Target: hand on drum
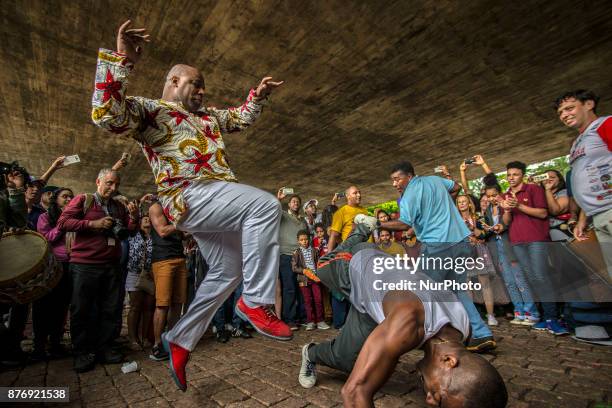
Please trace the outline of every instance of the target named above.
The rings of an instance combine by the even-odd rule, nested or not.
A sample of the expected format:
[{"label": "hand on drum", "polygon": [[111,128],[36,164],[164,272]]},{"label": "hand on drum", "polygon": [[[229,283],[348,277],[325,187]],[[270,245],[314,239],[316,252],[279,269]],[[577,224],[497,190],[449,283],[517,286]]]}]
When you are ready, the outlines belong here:
[{"label": "hand on drum", "polygon": [[89,224],[90,228],[102,230],[103,229],[110,229],[113,225],[113,219],[110,215],[105,217],[101,218],[90,222]]}]

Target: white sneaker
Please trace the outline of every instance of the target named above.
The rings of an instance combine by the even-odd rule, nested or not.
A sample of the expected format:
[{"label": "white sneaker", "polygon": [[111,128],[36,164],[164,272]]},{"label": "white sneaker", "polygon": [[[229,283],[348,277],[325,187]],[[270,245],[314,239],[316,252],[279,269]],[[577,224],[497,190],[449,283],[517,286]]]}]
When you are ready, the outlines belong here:
[{"label": "white sneaker", "polygon": [[362,224],[367,226],[370,232],[374,231],[377,227],[378,225],[378,221],[376,217],[374,217],[362,214],[359,214],[354,217],[353,223],[358,224]]},{"label": "white sneaker", "polygon": [[309,346],[314,343],[310,343],[302,346],[302,357],[301,366],[298,379],[301,386],[305,388],[312,388],[316,383],[316,367],[315,363],[311,362],[308,357],[308,352]]},{"label": "white sneaker", "polygon": [[310,331],[315,330],[316,326],[315,327],[315,323],[311,322],[307,322],[305,330],[308,331]]},{"label": "white sneaker", "polygon": [[498,326],[499,324],[499,323],[496,319],[494,315],[490,314],[487,314],[487,324],[490,326]]},{"label": "white sneaker", "polygon": [[326,322],[322,321],[317,323],[317,329],[323,330],[327,330],[331,328],[330,327]]}]

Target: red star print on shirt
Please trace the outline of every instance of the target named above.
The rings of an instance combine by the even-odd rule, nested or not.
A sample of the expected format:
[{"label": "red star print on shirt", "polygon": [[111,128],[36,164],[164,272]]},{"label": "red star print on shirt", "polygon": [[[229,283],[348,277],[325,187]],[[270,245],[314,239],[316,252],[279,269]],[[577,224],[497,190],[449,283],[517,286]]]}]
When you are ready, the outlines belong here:
[{"label": "red star print on shirt", "polygon": [[157,153],[153,150],[151,146],[147,145],[145,145],[143,146],[149,162],[150,163],[157,161]]},{"label": "red star print on shirt", "polygon": [[178,111],[172,111],[168,113],[169,115],[170,116],[176,119],[176,125],[178,126],[183,120],[187,120],[188,116],[185,114]]},{"label": "red star print on shirt", "polygon": [[212,140],[216,143],[217,143],[217,139],[219,138],[219,134],[214,133],[208,125],[206,125],[204,131],[206,136]]},{"label": "red star print on shirt", "polygon": [[103,103],[108,101],[111,97],[116,100],[120,102],[122,99],[120,92],[122,87],[122,83],[118,81],[115,81],[111,71],[107,69],[105,82],[96,83],[94,87],[98,90],[102,90],[104,91],[102,99]]},{"label": "red star print on shirt", "polygon": [[176,177],[172,177],[170,174],[169,170],[167,170],[166,173],[166,177],[164,177],[161,181],[162,183],[166,183],[168,186],[172,186],[182,181],[183,179],[184,178],[180,176]]},{"label": "red star print on shirt", "polygon": [[211,171],[213,170],[208,161],[213,155],[210,153],[202,155],[198,150],[194,149],[194,153],[196,157],[184,161],[187,163],[194,164],[194,173],[199,173],[200,169],[203,167]]}]

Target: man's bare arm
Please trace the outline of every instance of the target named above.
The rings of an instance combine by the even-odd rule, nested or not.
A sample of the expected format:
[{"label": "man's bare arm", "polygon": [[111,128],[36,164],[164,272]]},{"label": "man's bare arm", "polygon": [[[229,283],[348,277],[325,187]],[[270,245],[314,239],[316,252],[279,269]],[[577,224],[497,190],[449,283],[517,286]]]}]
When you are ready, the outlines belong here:
[{"label": "man's bare arm", "polygon": [[160,237],[165,238],[167,237],[176,231],[176,229],[174,225],[168,222],[159,203],[156,203],[149,208],[149,216],[153,227],[160,236]]},{"label": "man's bare arm", "polygon": [[[454,200],[456,199],[461,189],[461,185],[455,181],[453,187],[449,192],[449,193]],[[466,185],[466,189],[468,188]]]},{"label": "man's bare arm", "polygon": [[47,170],[39,179],[45,182],[43,183],[47,183],[52,176],[57,170],[62,168],[64,167],[63,162],[65,158],[65,156],[61,156],[57,158],[56,158]]},{"label": "man's bare arm", "polygon": [[391,220],[393,221],[382,222],[380,226],[383,228],[393,231],[406,231],[411,228],[411,226],[401,221],[397,220]]},{"label": "man's bare arm", "polygon": [[389,302],[385,302],[391,309],[386,318],[370,335],[366,341],[359,355],[349,378],[342,389],[343,402],[345,407],[373,407],[373,396],[384,384],[392,373],[401,355],[413,349],[418,346],[424,335],[423,323],[424,319],[424,312],[422,304],[415,295],[409,292],[394,292],[387,295],[401,297],[401,299],[394,299]]},{"label": "man's bare arm", "polygon": [[332,251],[341,241],[341,238],[340,233],[336,232],[338,231],[330,230],[330,232],[328,244],[328,251]]}]

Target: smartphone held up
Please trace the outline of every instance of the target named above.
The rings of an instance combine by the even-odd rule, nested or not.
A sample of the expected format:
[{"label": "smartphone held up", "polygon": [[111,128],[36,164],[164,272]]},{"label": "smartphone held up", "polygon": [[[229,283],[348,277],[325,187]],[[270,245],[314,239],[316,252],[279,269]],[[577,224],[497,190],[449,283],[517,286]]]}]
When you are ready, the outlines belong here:
[{"label": "smartphone held up", "polygon": [[66,156],[64,160],[63,161],[63,166],[66,166],[74,164],[80,163],[80,159],[78,155],[76,154],[74,155]]}]

